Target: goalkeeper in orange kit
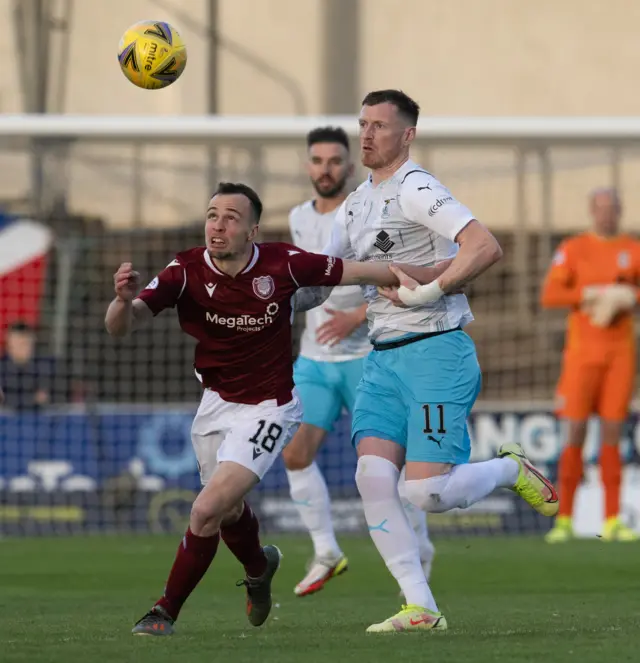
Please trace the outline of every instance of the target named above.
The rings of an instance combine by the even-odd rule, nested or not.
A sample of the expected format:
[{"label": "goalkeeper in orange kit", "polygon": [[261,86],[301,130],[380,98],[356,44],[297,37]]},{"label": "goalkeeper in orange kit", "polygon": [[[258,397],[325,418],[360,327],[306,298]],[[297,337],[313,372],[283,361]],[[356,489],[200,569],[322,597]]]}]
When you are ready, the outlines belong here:
[{"label": "goalkeeper in orange kit", "polygon": [[620,521],[621,460],[619,446],[622,427],[627,417],[634,386],[636,367],[636,347],[632,312],[638,300],[640,277],[640,242],[619,232],[621,205],[615,189],[599,189],[590,196],[590,208],[594,223],[593,230],[567,239],[558,249],[544,283],[541,301],[544,308],[568,308],[569,312],[562,368],[556,394],[556,412],[567,422],[567,441],[560,458],[558,479],[560,503],[559,512],[554,525],[546,537],[549,543],[563,542],[572,538],[572,514],[575,494],[583,474],[582,449],[590,416],[596,414],[600,419],[600,467],[605,499],[603,540],[629,541],[637,539],[637,535]]}]

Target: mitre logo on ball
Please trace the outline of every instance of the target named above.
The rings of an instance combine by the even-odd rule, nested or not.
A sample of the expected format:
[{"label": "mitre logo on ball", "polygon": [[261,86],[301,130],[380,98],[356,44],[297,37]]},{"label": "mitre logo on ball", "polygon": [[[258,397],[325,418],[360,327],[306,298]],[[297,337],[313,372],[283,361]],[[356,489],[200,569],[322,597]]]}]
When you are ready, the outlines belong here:
[{"label": "mitre logo on ball", "polygon": [[275,290],[275,285],[271,276],[261,276],[253,279],[253,292],[260,298],[266,300],[272,296]]},{"label": "mitre logo on ball", "polygon": [[165,21],[141,21],[128,28],[122,37],[118,49],[118,59],[122,72],[133,84],[141,88],[157,90],[169,86],[179,78],[186,67],[187,53],[185,43],[175,28]]}]

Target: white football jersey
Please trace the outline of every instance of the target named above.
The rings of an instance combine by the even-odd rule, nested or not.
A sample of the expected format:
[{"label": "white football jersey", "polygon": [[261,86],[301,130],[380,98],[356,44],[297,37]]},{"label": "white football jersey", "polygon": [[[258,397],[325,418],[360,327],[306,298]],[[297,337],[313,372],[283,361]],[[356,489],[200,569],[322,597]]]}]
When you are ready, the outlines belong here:
[{"label": "white football jersey", "polygon": [[[408,161],[387,180],[374,187],[370,177],[349,196],[337,212],[330,240],[324,251],[328,255],[362,261],[383,261],[428,266],[455,256],[459,248],[454,241],[458,233],[474,218],[470,210],[456,200],[448,189],[415,162]],[[437,332],[464,326],[473,320],[466,296],[462,294],[444,296],[435,302],[412,308],[399,308],[378,294],[375,287],[368,287],[363,290],[369,305],[367,313],[370,325],[370,337],[372,341],[382,341],[413,333]]]},{"label": "white football jersey", "polygon": [[[365,322],[350,336],[334,346],[320,345],[316,342],[316,329],[331,317],[324,308],[345,311],[352,310],[365,304],[361,288],[357,286],[340,286],[334,288],[330,296],[324,304],[311,310],[306,313],[306,322],[301,341],[300,355],[316,361],[334,362],[347,361],[363,357],[371,351],[371,345],[368,339],[368,326]],[[294,244],[310,252],[321,253],[329,241],[337,209],[324,215],[317,212],[312,201],[308,201],[292,209],[289,218],[290,229]]]}]

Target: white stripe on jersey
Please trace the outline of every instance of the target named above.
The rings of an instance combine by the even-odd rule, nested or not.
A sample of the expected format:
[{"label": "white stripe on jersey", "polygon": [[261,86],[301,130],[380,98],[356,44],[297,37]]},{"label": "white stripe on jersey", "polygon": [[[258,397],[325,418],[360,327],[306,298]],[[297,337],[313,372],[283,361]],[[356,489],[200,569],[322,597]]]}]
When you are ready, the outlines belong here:
[{"label": "white stripe on jersey", "polygon": [[[334,346],[320,345],[316,342],[316,329],[331,317],[324,308],[347,311],[358,307],[365,303],[360,286],[341,286],[334,288],[328,300],[321,306],[306,312],[306,323],[301,342],[300,355],[316,361],[331,362],[348,361],[362,357],[370,352],[371,346],[367,338],[368,330],[366,322],[362,325],[349,337]],[[337,209],[325,215],[316,211],[312,201],[308,201],[292,209],[290,213],[289,222],[293,243],[307,251],[320,253],[328,243]]]},{"label": "white stripe on jersey", "polygon": [[[455,256],[458,248],[454,241],[459,232],[474,218],[471,212],[453,197],[450,191],[434,177],[414,162],[408,161],[387,180],[374,187],[370,178],[348,197],[338,211],[330,239],[323,252],[338,257],[363,261],[383,261],[428,266]],[[371,327],[370,337],[372,341],[388,340],[410,333],[424,333],[449,330],[467,324],[474,319],[465,295],[447,295],[433,303],[408,309],[396,307],[386,299],[378,295],[376,288],[370,286],[364,291],[368,302],[368,316]]]}]

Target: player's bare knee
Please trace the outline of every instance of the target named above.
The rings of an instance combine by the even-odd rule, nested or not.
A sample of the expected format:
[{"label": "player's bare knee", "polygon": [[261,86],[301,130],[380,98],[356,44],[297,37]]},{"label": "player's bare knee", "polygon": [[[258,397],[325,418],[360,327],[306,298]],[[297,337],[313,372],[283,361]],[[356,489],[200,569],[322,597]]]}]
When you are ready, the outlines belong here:
[{"label": "player's bare knee", "polygon": [[283,450],[282,455],[286,469],[290,471],[296,471],[303,470],[310,466],[314,460],[318,450],[322,443],[326,434],[324,430],[316,426],[308,424],[302,424],[294,436],[292,440]]},{"label": "player's bare knee", "polygon": [[363,437],[358,441],[356,450],[358,457],[363,457],[367,456],[383,458],[394,464],[399,473],[405,463],[405,449],[400,445],[391,441],[374,437]]},{"label": "player's bare knee", "polygon": [[229,511],[228,503],[221,494],[202,491],[192,506],[190,517],[190,525],[193,532],[197,535],[207,536],[215,534],[219,529],[225,516]]},{"label": "player's bare knee", "polygon": [[365,455],[358,458],[355,480],[362,499],[369,502],[382,501],[398,495],[398,487],[399,471],[393,462],[382,457],[371,455]]},{"label": "player's bare knee", "polygon": [[614,446],[619,444],[622,433],[623,422],[615,421],[600,418],[600,433],[601,443],[605,445],[612,445]]},{"label": "player's bare knee", "polygon": [[244,499],[235,504],[227,511],[222,520],[221,524],[222,526],[229,525],[236,523],[240,518],[244,510]]},{"label": "player's bare knee", "polygon": [[217,514],[199,505],[194,505],[191,510],[190,519],[190,527],[192,532],[199,536],[210,536],[214,534],[218,531],[222,521],[222,514]]},{"label": "player's bare knee", "polygon": [[303,470],[310,466],[314,459],[314,455],[307,448],[302,445],[293,445],[291,442],[283,451],[282,456],[286,469],[290,471],[296,471]]},{"label": "player's bare knee", "polygon": [[587,421],[570,420],[567,425],[567,434],[566,443],[570,446],[584,446],[587,430]]}]

